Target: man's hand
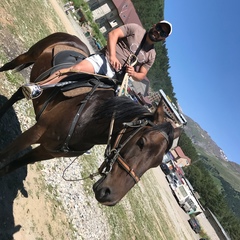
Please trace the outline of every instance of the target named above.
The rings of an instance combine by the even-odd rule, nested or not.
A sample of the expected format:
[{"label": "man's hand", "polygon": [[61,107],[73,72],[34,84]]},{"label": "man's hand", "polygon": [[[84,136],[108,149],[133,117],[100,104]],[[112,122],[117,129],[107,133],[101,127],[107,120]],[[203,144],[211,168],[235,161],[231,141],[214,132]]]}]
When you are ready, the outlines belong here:
[{"label": "man's hand", "polygon": [[127,65],[126,68],[126,73],[130,74],[129,75],[129,76],[134,77],[135,71],[133,66]]},{"label": "man's hand", "polygon": [[109,61],[112,67],[117,71],[118,71],[122,68],[121,64],[117,58],[115,57],[111,57],[110,55],[109,60]]}]

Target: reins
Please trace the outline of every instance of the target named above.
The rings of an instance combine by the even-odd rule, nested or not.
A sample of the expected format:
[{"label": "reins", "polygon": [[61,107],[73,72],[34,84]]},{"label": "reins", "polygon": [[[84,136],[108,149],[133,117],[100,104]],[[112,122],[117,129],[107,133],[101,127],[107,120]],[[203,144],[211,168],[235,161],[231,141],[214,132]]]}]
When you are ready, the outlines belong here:
[{"label": "reins", "polygon": [[[93,180],[94,177],[98,175],[106,175],[112,170],[113,164],[117,161],[120,166],[132,177],[136,184],[141,180],[135,173],[134,169],[130,168],[124,159],[120,154],[120,152],[127,143],[144,127],[149,124],[154,125],[152,122],[146,119],[140,120],[135,120],[131,122],[127,123],[123,123],[124,128],[120,131],[115,141],[113,149],[111,149],[111,141],[112,135],[115,119],[115,112],[114,112],[111,119],[108,137],[107,146],[105,150],[105,160],[98,169],[99,172],[93,173],[86,177],[78,179],[65,179],[65,173],[67,170],[74,162],[77,158],[74,159],[70,164],[63,172],[62,178],[66,181],[79,181],[84,180],[89,178]],[[71,137],[77,121],[83,108],[85,104],[82,104],[73,122],[68,135],[66,139],[64,144],[61,149],[63,151],[68,151],[68,144]],[[118,96],[126,95],[128,86],[129,73],[125,73],[121,86],[119,90]],[[128,127],[137,128],[120,146],[120,142]],[[137,56],[134,54],[130,54],[127,61],[129,66],[134,66],[137,62]],[[97,74],[91,74],[94,76],[100,76],[106,78],[109,78],[105,76]],[[83,103],[86,103],[86,98]],[[92,90],[92,94],[93,92],[96,90]],[[83,72],[87,74],[89,73]],[[113,80],[115,79],[110,79]]]},{"label": "reins", "polygon": [[[118,96],[125,95],[126,95],[128,86],[129,74],[127,73],[125,73],[121,86],[119,90]],[[133,66],[137,63],[137,56],[134,54],[130,54],[130,55],[127,60],[128,65]]]},{"label": "reins", "polygon": [[[149,125],[153,127],[156,126],[153,122],[146,118],[142,119],[134,119],[133,121],[129,122],[123,123],[124,128],[120,131],[114,143],[112,149],[110,143],[107,145],[104,156],[105,156],[105,160],[101,165],[98,170],[101,175],[106,175],[111,171],[114,164],[116,162],[132,177],[136,184],[140,181],[140,177],[135,173],[134,169],[129,166],[125,160],[121,155],[121,151],[132,138],[140,131],[146,126]],[[121,143],[122,138],[124,134],[127,130],[129,128],[136,128],[133,132],[132,134],[131,134]],[[158,132],[163,136],[169,146],[170,143],[168,135],[163,131],[159,130]]]},{"label": "reins", "polygon": [[[92,181],[95,176],[100,175],[107,175],[112,169],[113,164],[117,161],[121,166],[134,180],[136,183],[141,180],[140,179],[135,173],[133,169],[129,167],[127,163],[125,161],[120,154],[120,152],[122,149],[132,138],[134,136],[145,126],[150,123],[150,121],[145,119],[143,120],[139,120],[127,123],[123,123],[124,127],[119,133],[114,144],[114,146],[112,150],[111,147],[111,141],[114,123],[115,121],[115,114],[114,112],[110,123],[110,125],[108,139],[107,146],[105,150],[105,159],[99,168],[98,167],[98,172],[93,173],[86,177],[75,179],[68,179],[65,177],[65,173],[77,159],[78,157],[74,158],[72,162],[65,168],[63,172],[62,177],[65,181],[78,181],[85,180],[89,178],[90,178]],[[138,129],[132,134],[120,145],[120,142],[122,138],[128,127],[134,127]],[[113,154],[114,154],[113,158],[109,160],[109,157]]]},{"label": "reins", "polygon": [[63,172],[62,177],[65,181],[72,181],[70,182],[76,181],[80,181],[85,180],[89,178],[92,180],[95,179],[93,178],[101,173],[97,172],[90,174],[86,177],[74,179],[67,179],[65,176],[66,171],[70,168],[72,164],[76,161],[78,157],[75,157],[71,163],[65,168]]},{"label": "reins", "polygon": [[[99,86],[100,82],[98,82],[98,83],[94,85],[91,91],[87,94],[85,98],[81,103],[76,115],[75,116],[71,125],[67,136],[61,148],[60,147],[60,151],[64,152],[68,152],[70,150],[68,145],[70,141],[76,125],[86,104],[87,102],[91,97]],[[122,95],[120,94],[123,90],[125,87],[125,93],[126,95],[128,84],[128,80],[129,76],[128,73],[126,73],[120,89],[119,94],[118,96]],[[137,57],[133,54],[131,54],[128,59],[128,63],[132,65],[130,66],[134,66],[137,62]],[[114,113],[110,124],[110,130],[108,139],[109,143],[111,139],[111,132],[113,127],[115,116],[114,118]],[[133,63],[131,63],[132,59],[134,59]],[[95,75],[97,74],[92,74]]]},{"label": "reins", "polygon": [[[143,47],[143,46],[146,41],[147,32],[146,32],[143,37],[140,44],[135,52],[135,53],[131,51],[132,52],[128,58],[127,60],[127,64],[131,66],[135,66],[136,62],[137,64],[138,59],[137,57]],[[120,89],[118,95],[119,96],[124,95],[122,94],[123,92],[123,88],[124,90],[124,94],[125,96],[127,92],[128,84],[129,74],[127,73],[125,73]]]}]

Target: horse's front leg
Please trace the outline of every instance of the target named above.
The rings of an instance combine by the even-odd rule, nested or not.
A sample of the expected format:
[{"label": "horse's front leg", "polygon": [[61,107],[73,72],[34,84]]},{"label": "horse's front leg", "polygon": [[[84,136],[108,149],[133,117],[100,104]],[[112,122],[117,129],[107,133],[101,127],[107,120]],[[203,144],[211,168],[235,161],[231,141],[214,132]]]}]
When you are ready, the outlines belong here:
[{"label": "horse's front leg", "polygon": [[41,127],[37,124],[35,124],[35,125],[17,137],[13,142],[0,152],[0,169],[12,162],[14,158],[13,157],[20,152],[29,147],[33,144],[37,143],[38,141],[45,131],[45,129]]},{"label": "horse's front leg", "polygon": [[44,148],[41,145],[33,149],[21,157],[16,159],[3,167],[3,168],[0,169],[0,176],[3,176],[15,170],[28,164],[31,164],[39,161],[51,159],[54,157]]}]

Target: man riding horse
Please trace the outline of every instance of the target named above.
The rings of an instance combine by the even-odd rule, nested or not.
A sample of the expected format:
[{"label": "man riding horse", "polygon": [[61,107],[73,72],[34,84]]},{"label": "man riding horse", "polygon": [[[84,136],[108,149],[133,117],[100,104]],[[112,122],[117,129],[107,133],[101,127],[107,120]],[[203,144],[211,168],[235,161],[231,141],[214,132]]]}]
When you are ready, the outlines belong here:
[{"label": "man riding horse", "polygon": [[[36,118],[35,124],[21,134],[5,148],[0,150],[0,177],[28,164],[60,157],[77,157],[83,154],[95,145],[107,144],[104,156],[104,161],[97,172],[102,176],[93,186],[96,198],[100,203],[110,206],[117,204],[125,195],[140,179],[143,174],[151,168],[158,167],[162,160],[164,155],[171,147],[174,139],[180,136],[181,128],[174,128],[166,118],[162,101],[157,106],[154,113],[149,112],[145,107],[139,104],[134,104],[132,100],[126,97],[116,97],[116,84],[111,80],[105,78],[101,79],[95,75],[90,73],[104,74],[111,79],[115,73],[112,69],[117,70],[125,66],[127,72],[135,81],[144,78],[155,58],[154,43],[165,39],[171,32],[171,25],[164,20],[156,25],[148,32],[139,27],[136,35],[135,24],[126,25],[115,30],[109,34],[108,47],[104,53],[88,57],[89,51],[84,43],[76,36],[60,32],[52,34],[37,42],[26,52],[0,67],[0,72],[16,69],[21,70],[32,65],[30,81],[33,85],[24,86],[24,90],[40,89],[38,93],[29,94],[29,98],[40,97],[32,101]],[[0,108],[0,119],[13,104],[25,97],[21,86]],[[131,66],[126,64],[127,56],[133,53],[138,57],[137,65],[140,70],[136,70]],[[89,74],[70,74],[71,78],[66,81],[59,81],[67,76],[63,73],[85,70]],[[79,61],[83,60],[80,64],[70,63],[66,69],[65,56],[70,53],[70,59],[75,61],[76,54]],[[96,65],[101,58],[103,65]],[[57,87],[49,88],[49,84]],[[127,36],[124,41],[123,36]]]},{"label": "man riding horse", "polygon": [[[56,84],[59,80],[59,76],[71,72],[83,72],[93,74],[99,74],[107,76],[109,78],[121,78],[126,73],[136,81],[140,81],[144,79],[155,60],[156,53],[153,45],[157,42],[164,41],[172,32],[172,25],[168,21],[162,20],[156,24],[148,31],[136,24],[132,23],[124,25],[111,31],[108,36],[107,47],[97,54],[92,55],[86,58],[82,61],[70,67],[61,70],[54,73],[43,82],[45,83],[34,84],[30,83],[22,86],[24,94],[27,99],[34,99],[41,95],[42,91],[41,85]],[[137,62],[135,66],[133,66],[129,63],[128,59],[131,54],[137,55]]]}]

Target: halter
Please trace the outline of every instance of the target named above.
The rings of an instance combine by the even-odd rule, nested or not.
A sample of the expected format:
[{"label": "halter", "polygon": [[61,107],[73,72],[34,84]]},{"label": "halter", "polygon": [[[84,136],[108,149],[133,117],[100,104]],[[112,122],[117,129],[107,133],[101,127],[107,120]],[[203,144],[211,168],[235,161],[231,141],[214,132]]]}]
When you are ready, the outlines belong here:
[{"label": "halter", "polygon": [[[124,128],[119,132],[112,149],[109,141],[104,154],[105,159],[101,166],[99,167],[98,172],[102,175],[106,175],[111,171],[114,164],[117,161],[120,166],[132,177],[136,184],[137,183],[141,180],[140,179],[136,174],[134,170],[127,164],[125,160],[120,154],[121,151],[126,144],[141,130],[147,125],[154,126],[156,125],[148,119],[142,119],[140,120],[133,120],[132,122],[124,123],[123,122]],[[137,129],[121,144],[120,143],[121,140],[128,127],[135,128]],[[168,135],[164,132],[163,131],[159,131],[164,137],[167,142],[169,143]],[[111,125],[114,125],[113,124],[111,121]],[[112,121],[114,121],[113,117]],[[109,130],[112,131],[112,129]]]}]

